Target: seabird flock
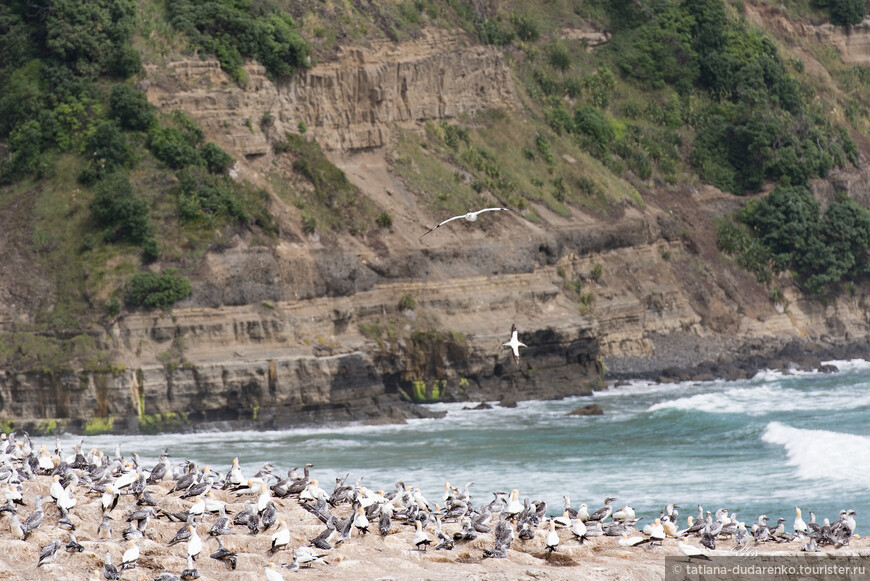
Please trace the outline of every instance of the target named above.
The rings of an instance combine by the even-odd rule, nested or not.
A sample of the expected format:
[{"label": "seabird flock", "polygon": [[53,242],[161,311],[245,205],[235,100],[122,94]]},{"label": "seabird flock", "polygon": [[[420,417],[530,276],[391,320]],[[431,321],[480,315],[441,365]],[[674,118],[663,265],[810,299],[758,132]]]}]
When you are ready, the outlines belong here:
[{"label": "seabird flock", "polygon": [[[419,489],[398,481],[392,491],[373,491],[360,484],[348,485],[347,476],[337,478],[331,494],[322,488],[306,463],[300,476],[294,466],[284,479],[272,473],[275,467],[268,463],[251,476],[246,478],[236,457],[225,475],[187,459],[171,464],[168,448],[151,468],[142,465],[136,452],[125,460],[118,444],[113,457],[95,449],[83,455],[81,440],[70,455],[64,455],[59,437],[53,454],[43,445],[35,452],[27,432],[20,430],[10,435],[0,434],[0,482],[7,504],[0,504],[0,519],[8,516],[10,536],[27,544],[45,520],[44,500],[51,499],[58,519],[47,535],[57,537],[40,547],[37,566],[63,565],[65,561],[104,554],[102,569],[91,569],[91,580],[120,580],[126,571],[140,567],[141,543],[146,540],[172,547],[183,544],[187,567],[177,573],[166,570],[155,574],[154,581],[192,580],[200,577],[196,560],[203,554],[226,564],[228,572],[236,572],[240,554],[224,545],[224,539],[246,535],[248,547],[259,547],[267,564],[261,571],[267,581],[283,581],[282,568],[294,572],[317,565],[328,567],[330,551],[368,533],[384,536],[414,530],[408,551],[473,549],[470,543],[479,537],[489,539],[479,558],[506,558],[511,547],[548,559],[565,543],[583,543],[595,537],[614,537],[618,547],[654,547],[675,541],[677,549],[688,559],[710,559],[719,540],[732,538],[737,549],[768,543],[800,543],[800,551],[819,552],[824,545],[839,548],[849,544],[856,527],[855,510],[841,510],[837,521],[817,523],[812,512],[808,523],[797,506],[792,531],[786,531],[785,517],[768,526],[768,517],[762,514],[749,527],[724,508],[705,513],[699,504],[697,518],[689,515],[686,528],[678,528],[678,505],[669,504],[653,521],[638,529],[639,518],[631,506],[613,509],[614,498],[605,499],[603,507],[590,513],[585,503],[574,509],[565,495],[562,515],[548,518],[546,502],[519,498],[519,491],[495,491],[489,503],[472,504],[469,481],[461,491],[446,481],[440,504],[428,501]],[[293,502],[309,513],[308,523],[325,527],[306,544],[294,543],[288,518]],[[472,223],[484,212],[510,209],[497,207],[455,216],[427,230],[420,238],[461,217]],[[510,349],[515,365],[519,366],[519,348],[524,346],[513,323],[509,340],[501,345]],[[173,537],[158,532],[150,523],[158,518],[182,524]],[[27,517],[18,513],[26,505],[25,488],[30,496],[44,489],[49,479],[47,494],[36,494]],[[87,518],[84,507],[99,510],[99,523]],[[117,566],[111,562],[112,547],[124,552]],[[148,555],[165,556],[168,550],[149,548]],[[73,534],[78,529],[89,550]],[[218,546],[213,552],[205,547],[209,541]],[[146,568],[158,566],[152,558]]]},{"label": "seabird flock", "polygon": [[[10,536],[27,544],[36,529],[54,539],[40,547],[37,566],[66,566],[71,560],[90,558],[89,565],[105,554],[102,570],[92,569],[92,579],[119,580],[129,569],[159,567],[162,556],[180,551],[169,547],[185,545],[178,557],[186,558],[187,567],[180,571],[155,571],[154,581],[190,580],[200,577],[196,561],[204,555],[225,563],[228,573],[236,571],[240,554],[225,546],[224,541],[245,536],[246,551],[260,553],[268,564],[261,570],[267,581],[282,581],[282,570],[297,571],[317,565],[329,567],[329,552],[366,534],[385,536],[414,530],[407,551],[474,549],[482,544],[468,544],[479,537],[487,540],[479,558],[506,558],[511,547],[547,559],[567,543],[583,543],[594,537],[613,537],[619,547],[653,547],[673,542],[687,559],[708,559],[721,539],[733,539],[737,549],[767,543],[798,543],[802,551],[818,552],[826,545],[836,548],[847,546],[856,528],[855,510],[842,510],[837,521],[817,523],[813,512],[806,523],[797,507],[792,531],[787,531],[784,517],[771,526],[762,514],[749,527],[726,509],[705,512],[699,505],[697,519],[689,515],[686,528],[678,529],[678,505],[670,504],[650,523],[638,529],[639,518],[631,506],[614,509],[613,498],[605,499],[603,507],[591,512],[585,503],[574,509],[565,495],[562,515],[548,518],[546,502],[519,498],[519,490],[493,492],[489,503],[472,504],[470,481],[460,490],[446,482],[439,503],[432,504],[419,489],[398,481],[390,492],[372,491],[360,483],[347,484],[347,475],[337,479],[329,494],[311,474],[312,464],[292,468],[284,479],[273,473],[274,467],[268,463],[246,478],[236,457],[225,475],[187,459],[171,464],[168,448],[151,468],[142,465],[136,452],[124,459],[118,444],[113,457],[95,449],[83,455],[81,440],[70,455],[65,455],[58,437],[53,454],[43,445],[35,453],[28,434],[24,430],[0,435],[0,480],[7,504],[0,506],[0,519],[8,516]],[[310,514],[294,526],[321,525],[324,530],[301,543],[294,543],[288,519],[294,503]],[[148,526],[158,518],[182,524],[173,537]],[[47,512],[58,520],[48,531],[43,523]],[[140,551],[145,540],[166,546]],[[116,566],[110,556],[123,548],[123,556]],[[26,497],[34,500],[25,518]],[[146,553],[150,556],[147,566],[138,562]],[[77,540],[77,529],[88,549]],[[257,562],[249,553],[246,563]]]}]

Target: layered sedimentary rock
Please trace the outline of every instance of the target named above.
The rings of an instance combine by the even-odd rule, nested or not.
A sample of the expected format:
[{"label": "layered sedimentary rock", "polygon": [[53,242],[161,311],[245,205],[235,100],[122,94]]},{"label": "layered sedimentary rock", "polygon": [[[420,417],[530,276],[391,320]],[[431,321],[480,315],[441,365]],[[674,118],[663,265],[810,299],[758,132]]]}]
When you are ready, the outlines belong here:
[{"label": "layered sedimentary rock", "polygon": [[[283,236],[274,246],[256,246],[240,237],[231,247],[207,253],[190,276],[194,293],[170,312],[129,311],[92,336],[111,357],[112,367],[47,374],[0,372],[0,424],[41,430],[114,431],[182,430],[217,421],[233,427],[280,427],[335,420],[394,421],[426,412],[413,403],[441,400],[515,400],[587,393],[605,378],[633,376],[683,378],[737,377],[756,366],[805,363],[804,355],[844,354],[870,337],[866,289],[828,303],[804,299],[784,278],[785,301],[773,302],[765,288],[717,252],[712,218],[740,207],[745,200],[709,188],[645,192],[643,205],[617,202],[604,216],[573,209],[567,218],[540,209],[540,223],[512,213],[469,227],[459,221],[420,241],[422,208],[392,180],[387,161],[392,130],[490,108],[509,109],[516,105],[515,89],[502,52],[433,32],[426,38],[397,45],[386,43],[344,49],[334,61],[317,64],[289,81],[271,82],[258,65],[247,65],[248,81],[242,88],[229,80],[216,61],[180,60],[145,84],[150,99],[165,110],[180,109],[196,119],[210,137],[238,158],[243,177],[264,184],[261,172],[273,161],[271,144],[305,124],[309,138],[316,139],[359,186],[396,217],[391,230],[365,237],[338,234],[331,240]],[[823,202],[844,191],[864,202],[870,201],[865,175],[835,172],[813,186]],[[36,283],[0,287],[1,329],[22,318],[17,305],[46,295]],[[517,367],[503,345],[514,323],[526,344]],[[1,263],[2,272],[24,269]]]},{"label": "layered sedimentary rock", "polygon": [[209,132],[246,156],[257,156],[269,153],[270,134],[280,137],[287,131],[298,132],[301,122],[309,135],[326,149],[349,150],[381,147],[387,143],[393,126],[469,114],[483,109],[513,106],[516,98],[510,71],[501,52],[492,47],[474,46],[462,37],[432,31],[424,38],[399,44],[380,42],[369,46],[343,48],[334,61],[317,64],[290,79],[271,82],[260,65],[247,65],[248,81],[242,88],[229,81],[215,60],[185,60],[168,65],[175,85],[152,83],[148,85],[149,97],[163,109],[184,109]]}]

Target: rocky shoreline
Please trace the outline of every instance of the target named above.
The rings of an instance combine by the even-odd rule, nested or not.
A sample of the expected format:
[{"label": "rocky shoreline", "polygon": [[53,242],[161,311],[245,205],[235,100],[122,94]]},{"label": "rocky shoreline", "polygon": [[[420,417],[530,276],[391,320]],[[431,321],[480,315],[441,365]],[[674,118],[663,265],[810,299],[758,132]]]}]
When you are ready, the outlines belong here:
[{"label": "rocky shoreline", "polygon": [[770,369],[786,372],[797,370],[831,372],[836,370],[835,366],[825,365],[826,361],[858,359],[867,359],[870,355],[870,339],[849,343],[832,343],[824,341],[800,340],[759,340],[743,342],[721,337],[706,339],[680,334],[672,334],[667,336],[651,336],[656,350],[656,358],[626,356],[604,357],[608,379],[617,380],[641,379],[666,383],[690,381],[737,380],[750,378],[761,370]]}]

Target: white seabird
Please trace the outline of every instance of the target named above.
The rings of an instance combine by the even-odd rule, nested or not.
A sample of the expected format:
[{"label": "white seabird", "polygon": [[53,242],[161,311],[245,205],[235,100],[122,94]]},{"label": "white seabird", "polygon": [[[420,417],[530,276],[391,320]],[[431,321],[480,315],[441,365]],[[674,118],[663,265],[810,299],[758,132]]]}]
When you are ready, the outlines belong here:
[{"label": "white seabird", "polygon": [[546,537],[545,543],[546,545],[546,550],[551,553],[556,550],[560,541],[559,536],[556,530],[556,524],[554,519],[550,519],[550,529]]},{"label": "white seabird", "polygon": [[808,528],[806,524],[803,520],[801,514],[801,509],[796,506],[795,508],[796,512],[796,516],[794,522],[794,532],[800,534],[805,534],[808,532]]},{"label": "white seabird", "polygon": [[701,549],[685,542],[681,540],[678,543],[678,548],[682,554],[686,556],[689,560],[696,558],[706,560],[711,560],[709,556]]},{"label": "white seabird", "polygon": [[431,539],[429,538],[427,533],[423,530],[421,521],[417,520],[416,523],[416,532],[413,541],[416,549],[420,550],[424,550],[431,543]]},{"label": "white seabird", "polygon": [[280,572],[277,569],[275,563],[269,562],[266,567],[264,573],[267,581],[284,581],[284,579]]},{"label": "white seabird", "polygon": [[507,515],[512,516],[519,514],[524,508],[522,503],[520,503],[518,499],[519,493],[518,489],[511,489],[510,496],[504,511]]},{"label": "white seabird", "polygon": [[312,563],[326,563],[322,558],[326,555],[320,554],[322,555],[315,554],[311,548],[306,546],[299,546],[295,552],[295,562],[299,565],[305,567],[310,567]]},{"label": "white seabird", "polygon": [[269,550],[270,555],[290,544],[290,533],[286,521],[282,520],[279,523],[279,527],[275,533],[271,536],[271,546]]},{"label": "white seabird", "polygon": [[620,546],[629,547],[639,546],[641,544],[645,543],[650,542],[649,539],[639,536],[629,537],[627,533],[623,532],[620,539],[617,541]]},{"label": "white seabird", "polygon": [[420,240],[422,238],[436,229],[454,220],[463,218],[470,222],[475,222],[480,214],[489,211],[510,211],[510,208],[495,207],[491,208],[487,208],[473,212],[471,212],[461,215],[454,216],[443,221],[437,225],[427,230],[427,232],[420,236]]},{"label": "white seabird", "polygon": [[140,552],[138,545],[136,541],[131,540],[128,545],[128,549],[124,553],[122,557],[121,570],[130,569],[135,568]]},{"label": "white seabird", "polygon": [[585,539],[587,532],[587,528],[584,522],[578,517],[572,520],[572,524],[571,531],[575,538],[582,543]]},{"label": "white seabird", "polygon": [[190,537],[187,542],[187,550],[188,556],[195,560],[197,556],[202,550],[203,547],[201,539],[198,535],[195,526],[191,525],[188,525],[188,529],[190,533]]},{"label": "white seabird", "polygon": [[515,324],[512,324],[511,333],[511,339],[507,342],[502,344],[503,347],[507,347],[512,350],[513,358],[515,366],[519,367],[519,347],[526,347],[528,346],[518,340],[518,332]]}]

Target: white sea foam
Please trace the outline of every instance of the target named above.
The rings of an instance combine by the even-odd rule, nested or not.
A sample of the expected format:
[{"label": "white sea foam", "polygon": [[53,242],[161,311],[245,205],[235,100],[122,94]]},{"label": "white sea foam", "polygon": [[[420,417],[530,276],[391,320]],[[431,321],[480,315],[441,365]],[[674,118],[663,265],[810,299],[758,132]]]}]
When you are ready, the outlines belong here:
[{"label": "white sea foam", "polygon": [[611,386],[606,389],[593,392],[593,397],[597,399],[602,398],[617,398],[629,396],[656,394],[667,394],[669,397],[676,393],[680,393],[701,386],[715,386],[725,383],[720,380],[716,380],[711,382],[691,382],[669,383],[657,383],[646,381],[634,381],[616,386]]},{"label": "white sea foam", "polygon": [[796,474],[799,478],[809,480],[831,480],[845,482],[865,487],[870,480],[870,436],[860,435],[823,430],[795,428],[775,421],[767,424],[762,436],[764,442],[784,446],[788,457],[787,464],[796,468]]},{"label": "white sea foam", "polygon": [[818,390],[785,388],[776,383],[734,388],[694,395],[653,404],[647,411],[651,412],[670,409],[704,412],[708,413],[762,415],[787,411],[812,410],[826,410],[833,411],[870,406],[870,388],[859,386],[844,387],[837,390]]},{"label": "white sea foam", "polygon": [[854,359],[850,360],[834,360],[821,362],[824,364],[832,365],[838,368],[840,372],[862,371],[865,370],[870,369],[870,361],[862,359]]}]

